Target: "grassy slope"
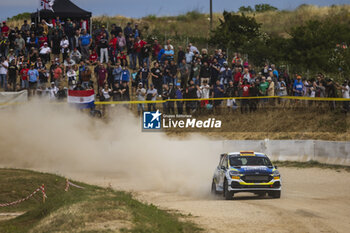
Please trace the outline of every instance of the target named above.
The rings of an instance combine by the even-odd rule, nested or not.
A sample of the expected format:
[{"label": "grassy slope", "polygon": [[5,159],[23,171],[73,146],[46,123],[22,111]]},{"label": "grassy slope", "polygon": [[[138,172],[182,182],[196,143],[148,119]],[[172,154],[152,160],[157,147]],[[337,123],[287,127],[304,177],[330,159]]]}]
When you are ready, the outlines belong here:
[{"label": "grassy slope", "polygon": [[55,175],[24,170],[6,169],[0,169],[0,203],[9,202],[20,199],[26,196],[43,183],[46,185],[46,190],[48,198],[45,204],[42,203],[41,194],[39,194],[27,201],[12,207],[0,207],[0,213],[17,212],[26,212],[25,214],[13,219],[5,221],[0,221],[0,232],[4,233],[9,232],[36,232],[109,232],[113,231],[130,232],[197,232],[201,230],[186,219],[180,219],[181,215],[176,215],[160,209],[152,205],[144,204],[132,198],[131,194],[123,192],[119,192],[77,182],[77,184],[84,186],[84,190],[78,189],[73,187],[67,192],[64,191],[65,185],[65,179]]}]

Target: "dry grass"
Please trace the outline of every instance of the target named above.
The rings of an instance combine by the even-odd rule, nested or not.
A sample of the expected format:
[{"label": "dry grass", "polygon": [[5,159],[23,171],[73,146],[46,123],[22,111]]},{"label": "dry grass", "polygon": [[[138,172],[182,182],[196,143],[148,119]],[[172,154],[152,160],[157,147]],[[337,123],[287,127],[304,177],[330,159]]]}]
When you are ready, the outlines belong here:
[{"label": "dry grass", "polygon": [[[144,29],[144,34],[148,34],[157,32],[168,38],[180,36],[189,37],[189,38],[194,37],[207,38],[209,35],[209,15],[197,12],[198,11],[192,11],[185,14],[174,16],[168,16],[158,17],[154,15],[150,15],[139,19],[125,17],[120,15],[112,16],[108,16],[104,15],[100,16],[94,16],[93,19],[95,22],[102,23],[108,26],[114,23],[123,27],[129,22],[140,24],[140,28]],[[262,30],[266,33],[283,36],[288,36],[288,32],[290,28],[304,24],[307,21],[312,19],[319,20],[323,20],[330,17],[339,17],[339,19],[345,22],[350,22],[350,5],[336,5],[328,7],[320,7],[312,5],[302,5],[293,11],[273,11],[257,13],[248,13],[248,15],[256,18],[257,22],[262,23]],[[222,13],[213,13],[213,23],[214,27],[218,25],[219,21],[222,17]],[[8,24],[13,27],[22,25],[22,20],[11,20]]]}]

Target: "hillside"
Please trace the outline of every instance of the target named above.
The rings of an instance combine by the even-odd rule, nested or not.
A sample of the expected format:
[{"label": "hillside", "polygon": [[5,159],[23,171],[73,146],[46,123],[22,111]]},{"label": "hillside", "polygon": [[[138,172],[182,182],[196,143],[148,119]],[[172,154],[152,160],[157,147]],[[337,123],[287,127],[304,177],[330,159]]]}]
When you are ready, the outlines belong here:
[{"label": "hillside", "polygon": [[[0,188],[0,203],[4,203],[14,201],[22,198],[28,195],[38,187],[44,184],[47,196],[46,202],[42,204],[42,193],[38,193],[28,200],[15,206],[7,207],[0,207],[0,233],[51,232],[166,232],[198,232],[199,228],[178,214],[171,213],[159,209],[153,205],[144,204],[132,198],[131,193],[120,192],[109,189],[102,188],[81,183],[77,183],[86,189],[79,189],[72,186],[67,193],[64,191],[65,187],[65,178],[51,174],[34,172],[26,170],[6,169],[0,169],[0,177],[1,181]],[[14,218],[10,216],[18,216]]]},{"label": "hillside", "polygon": [[[94,16],[93,21],[98,24],[102,23],[108,25],[114,24],[125,26],[127,22],[138,23],[146,34],[154,33],[155,34],[161,34],[166,37],[186,37],[207,38],[209,33],[209,14],[201,13],[197,11],[190,11],[185,14],[174,16],[164,16],[158,17],[155,15],[150,15],[139,19],[135,18],[128,18],[120,15],[114,16]],[[342,21],[346,22],[350,22],[350,5],[335,5],[328,7],[320,7],[312,5],[302,5],[292,11],[274,11],[247,13],[246,15],[255,17],[258,23],[262,23],[262,30],[269,34],[287,36],[290,28],[302,25],[309,20],[322,20],[329,17],[334,18],[338,18]],[[15,16],[10,19],[9,24],[12,26],[20,26],[22,23],[22,19],[18,19],[26,16],[26,14],[21,14],[20,17]],[[222,17],[222,13],[214,13],[213,17],[214,27],[218,25]]]}]

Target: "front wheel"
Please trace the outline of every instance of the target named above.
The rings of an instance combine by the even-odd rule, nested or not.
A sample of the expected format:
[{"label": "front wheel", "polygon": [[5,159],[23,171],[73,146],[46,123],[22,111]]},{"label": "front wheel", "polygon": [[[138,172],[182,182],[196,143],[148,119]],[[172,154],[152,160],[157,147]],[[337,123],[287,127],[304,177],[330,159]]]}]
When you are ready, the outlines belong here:
[{"label": "front wheel", "polygon": [[271,197],[274,198],[280,198],[281,194],[281,190],[276,190],[278,191],[271,191],[267,194]]},{"label": "front wheel", "polygon": [[214,195],[218,194],[217,190],[216,189],[216,185],[213,179],[211,187],[211,194]]},{"label": "front wheel", "polygon": [[234,192],[228,190],[228,184],[226,179],[225,178],[224,184],[224,188],[223,192],[225,200],[232,200],[233,198]]}]

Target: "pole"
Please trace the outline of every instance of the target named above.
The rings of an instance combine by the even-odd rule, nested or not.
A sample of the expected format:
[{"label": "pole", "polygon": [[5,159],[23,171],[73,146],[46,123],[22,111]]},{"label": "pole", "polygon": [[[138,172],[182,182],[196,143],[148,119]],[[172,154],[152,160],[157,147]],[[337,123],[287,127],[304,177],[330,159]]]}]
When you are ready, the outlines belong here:
[{"label": "pole", "polygon": [[210,0],[210,30],[212,30],[213,20],[213,13],[212,10],[213,12],[212,0]]}]

